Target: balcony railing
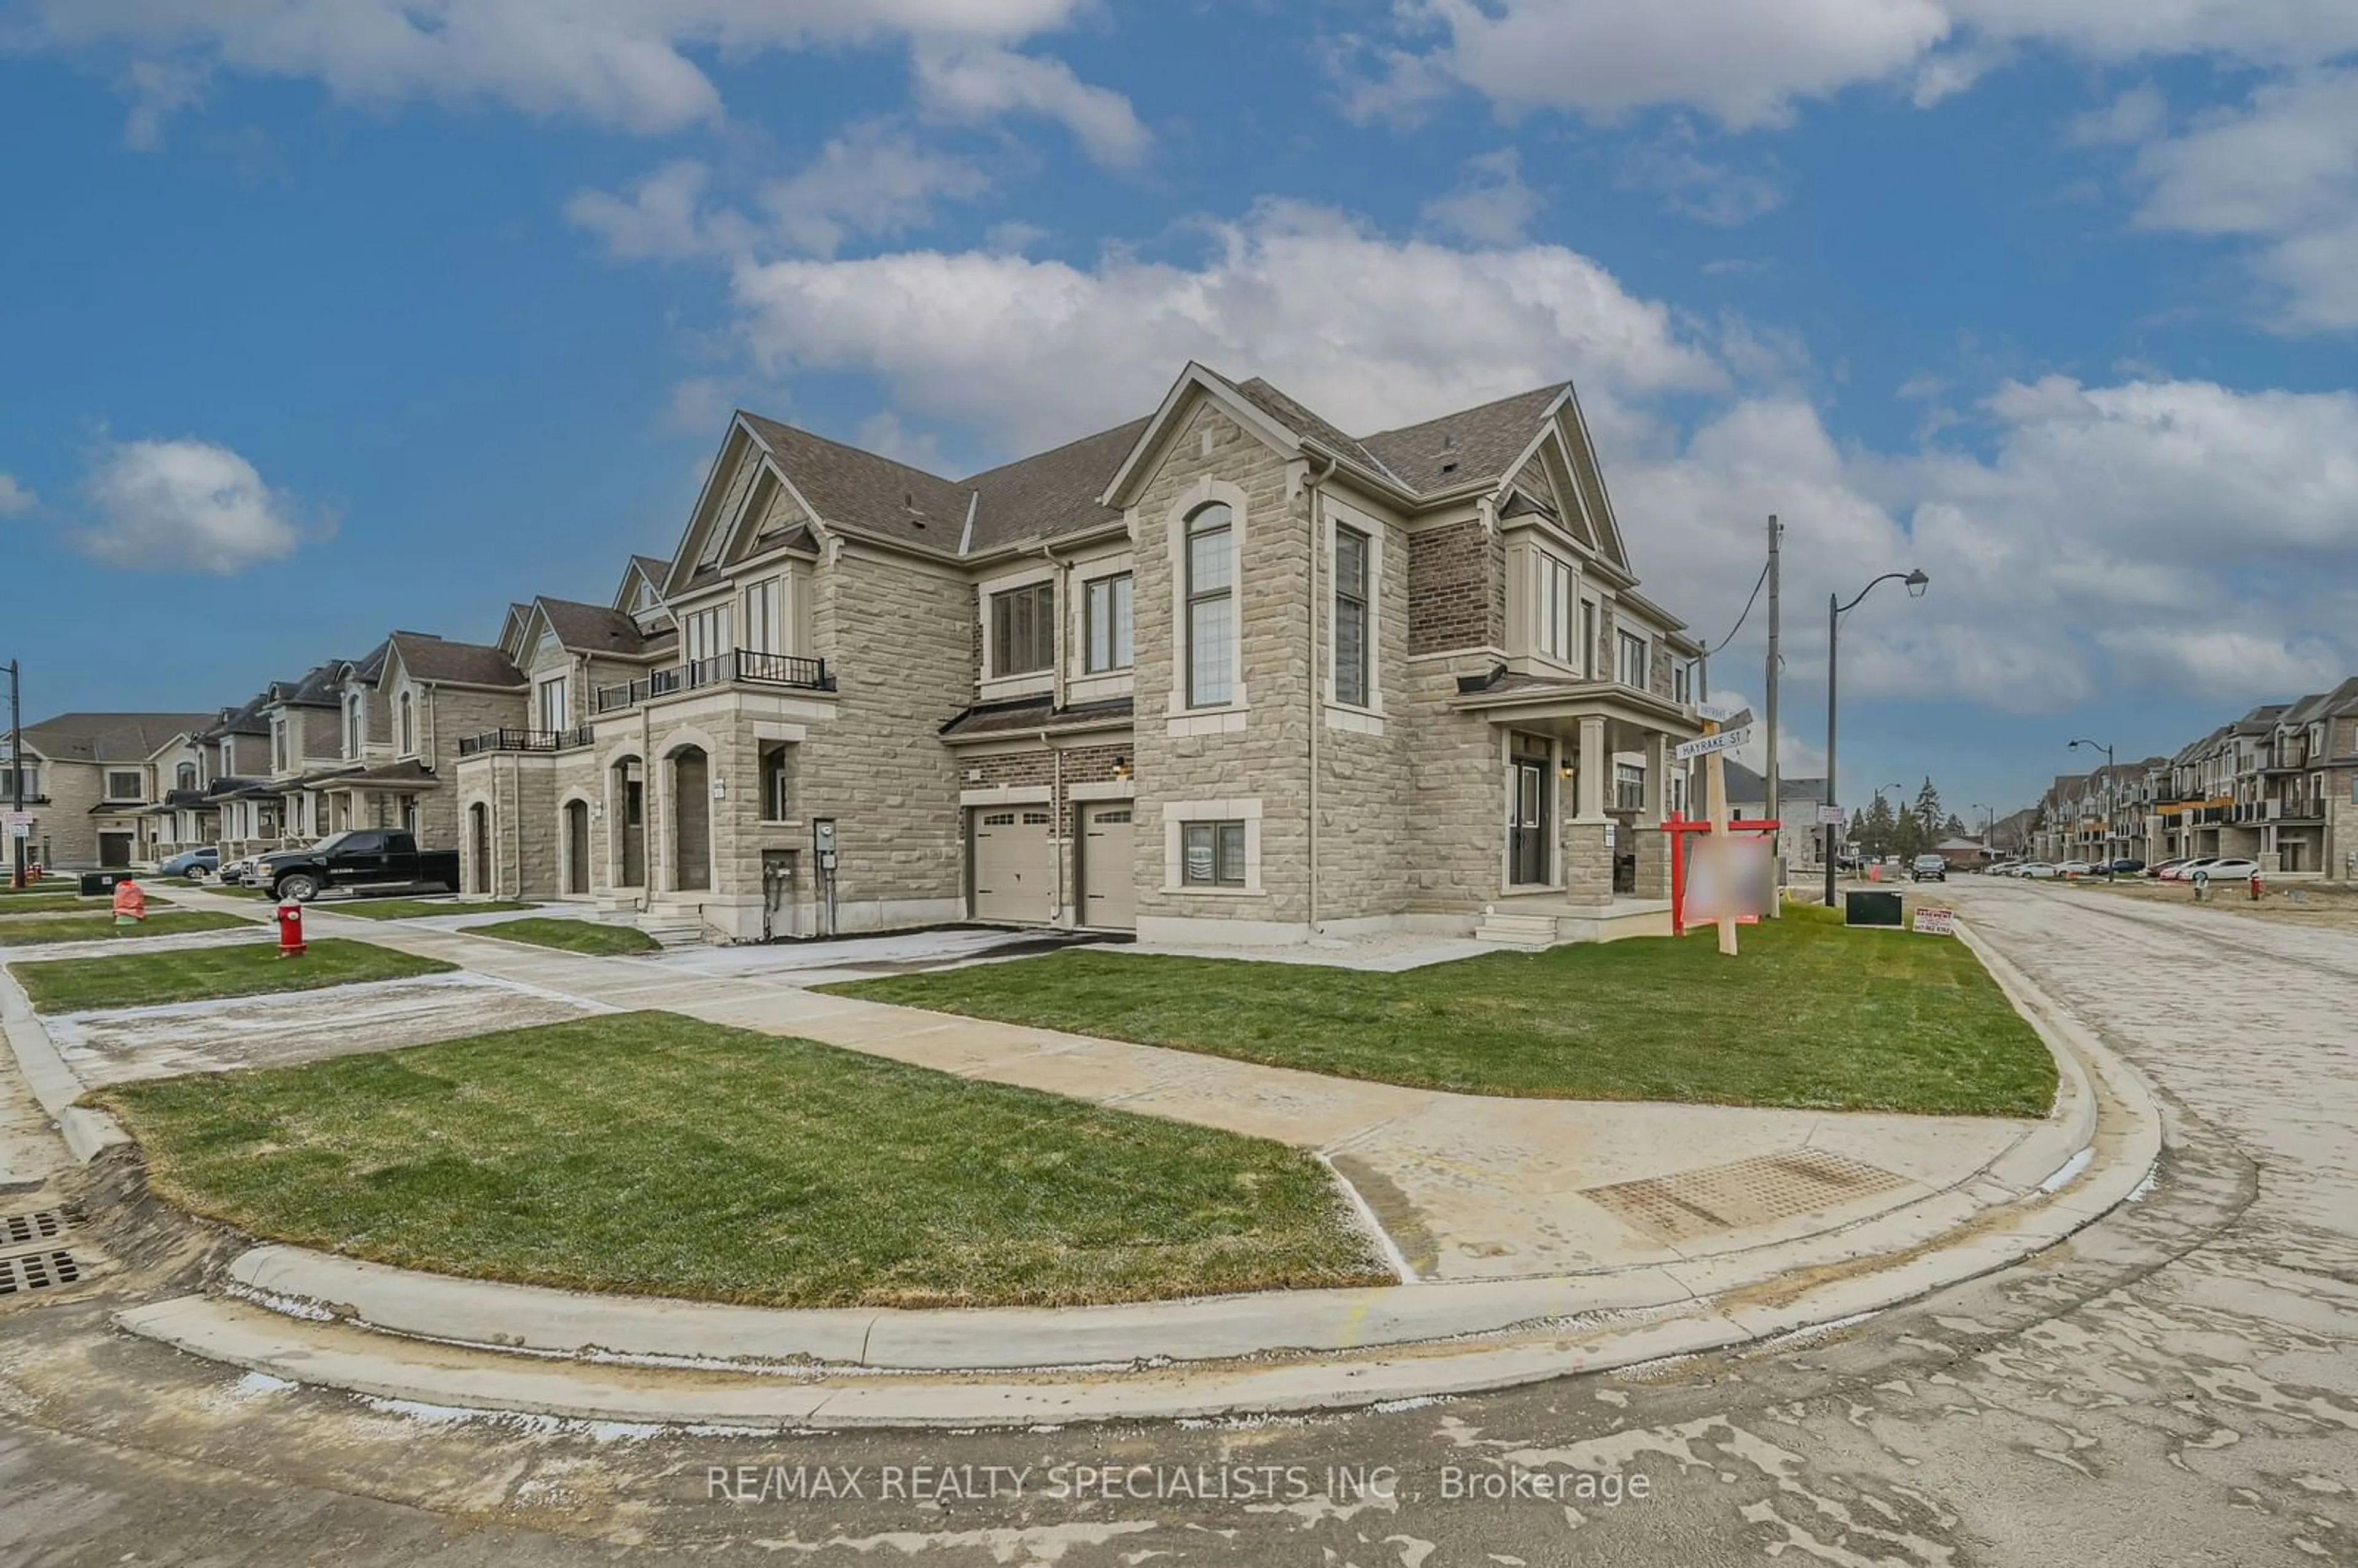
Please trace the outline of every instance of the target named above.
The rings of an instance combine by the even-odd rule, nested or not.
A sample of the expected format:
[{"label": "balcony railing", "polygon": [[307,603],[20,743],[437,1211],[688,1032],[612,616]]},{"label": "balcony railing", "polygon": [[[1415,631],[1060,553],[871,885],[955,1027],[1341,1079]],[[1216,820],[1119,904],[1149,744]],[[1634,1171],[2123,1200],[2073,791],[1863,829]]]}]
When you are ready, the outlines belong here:
[{"label": "balcony railing", "polygon": [[652,672],[644,678],[600,687],[594,695],[597,710],[602,714],[636,706],[654,698],[703,687],[741,684],[833,691],[838,684],[822,659],[736,649],[729,653]]},{"label": "balcony railing", "polygon": [[542,730],[504,727],[460,740],[459,752],[460,758],[495,752],[553,752],[586,747],[593,742],[594,731],[589,725],[565,730]]}]

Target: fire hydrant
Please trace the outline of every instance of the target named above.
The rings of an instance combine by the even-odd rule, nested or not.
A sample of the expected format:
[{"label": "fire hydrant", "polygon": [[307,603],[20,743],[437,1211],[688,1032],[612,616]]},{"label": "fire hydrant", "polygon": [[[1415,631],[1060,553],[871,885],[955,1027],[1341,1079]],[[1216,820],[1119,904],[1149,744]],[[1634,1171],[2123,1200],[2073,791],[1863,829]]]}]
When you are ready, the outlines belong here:
[{"label": "fire hydrant", "polygon": [[144,892],[134,880],[127,878],[118,881],[114,889],[112,906],[115,924],[119,925],[137,925],[144,922],[146,913]]},{"label": "fire hydrant", "polygon": [[2264,892],[2263,878],[2261,871],[2255,868],[2249,877],[2249,897],[2253,902],[2262,901]]},{"label": "fire hydrant", "polygon": [[305,954],[306,946],[303,931],[303,912],[301,904],[291,898],[276,905],[276,914],[279,938],[278,946],[280,958],[299,957]]}]

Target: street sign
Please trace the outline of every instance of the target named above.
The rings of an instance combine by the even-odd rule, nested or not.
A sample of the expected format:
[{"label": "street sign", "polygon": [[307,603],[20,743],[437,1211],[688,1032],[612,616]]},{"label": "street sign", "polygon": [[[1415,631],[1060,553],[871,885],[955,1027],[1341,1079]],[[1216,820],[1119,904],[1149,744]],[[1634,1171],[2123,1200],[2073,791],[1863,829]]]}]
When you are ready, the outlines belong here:
[{"label": "street sign", "polygon": [[1821,805],[1817,809],[1817,821],[1822,826],[1842,827],[1845,820],[1845,809],[1838,806]]},{"label": "street sign", "polygon": [[1954,934],[1954,910],[1945,907],[1919,907],[1913,917],[1914,933],[1949,935]]},{"label": "street sign", "polygon": [[8,825],[8,836],[13,839],[29,839],[32,832],[32,824],[28,821],[11,821]]},{"label": "street sign", "polygon": [[19,811],[10,811],[0,816],[9,827],[30,827],[35,820],[33,813]]},{"label": "street sign", "polygon": [[1679,762],[1737,749],[1748,743],[1751,738],[1751,729],[1747,727],[1726,730],[1682,744],[1675,749],[1674,756]]},{"label": "street sign", "polygon": [[1738,710],[1726,705],[1700,700],[1694,706],[1699,718],[1717,723],[1725,724],[1734,718]]}]

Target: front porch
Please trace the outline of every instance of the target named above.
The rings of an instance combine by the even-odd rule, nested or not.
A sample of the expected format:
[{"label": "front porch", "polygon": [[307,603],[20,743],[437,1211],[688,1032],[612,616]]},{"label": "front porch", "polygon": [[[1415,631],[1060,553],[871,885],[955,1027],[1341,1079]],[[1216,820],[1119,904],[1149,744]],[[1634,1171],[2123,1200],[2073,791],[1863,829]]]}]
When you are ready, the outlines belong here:
[{"label": "front porch", "polygon": [[1497,896],[1485,903],[1475,935],[1485,941],[1535,947],[1671,934],[1671,847],[1660,824],[1683,806],[1683,770],[1673,769],[1671,747],[1700,735],[1700,724],[1687,706],[1615,682],[1544,680],[1501,671],[1476,681],[1463,681],[1455,707],[1489,721],[1504,771],[1500,880]]}]

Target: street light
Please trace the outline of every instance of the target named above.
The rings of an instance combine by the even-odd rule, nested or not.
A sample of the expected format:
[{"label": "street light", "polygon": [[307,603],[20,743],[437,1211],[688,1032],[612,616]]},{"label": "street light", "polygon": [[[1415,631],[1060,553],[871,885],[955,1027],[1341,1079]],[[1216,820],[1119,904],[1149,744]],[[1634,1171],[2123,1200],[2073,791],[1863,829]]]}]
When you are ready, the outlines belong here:
[{"label": "street light", "polygon": [[[2118,784],[2114,775],[2114,747],[2086,740],[2072,740],[2066,749],[2075,750],[2083,746],[2103,752],[2106,759],[2104,780],[2105,834],[2108,841],[2111,836],[2115,807],[2114,794]],[[2105,871],[2108,883],[2115,880],[2114,862],[2115,857],[2110,854],[2108,842]]]},{"label": "street light", "polygon": [[[1929,584],[1929,576],[1919,568],[1905,573],[1890,572],[1873,579],[1845,604],[1834,594],[1829,594],[1829,629],[1826,806],[1838,806],[1836,772],[1838,696],[1838,639],[1840,616],[1855,607],[1883,581],[1898,580],[1906,584],[1911,598],[1921,598]],[[1837,872],[1837,827],[1830,820],[1825,827],[1824,901],[1829,909],[1835,904]]]},{"label": "street light", "polygon": [[1994,856],[1994,808],[1982,803],[1973,803],[1968,805],[1968,810],[1979,810],[1985,813],[1985,832],[1982,839],[1985,865]]}]

